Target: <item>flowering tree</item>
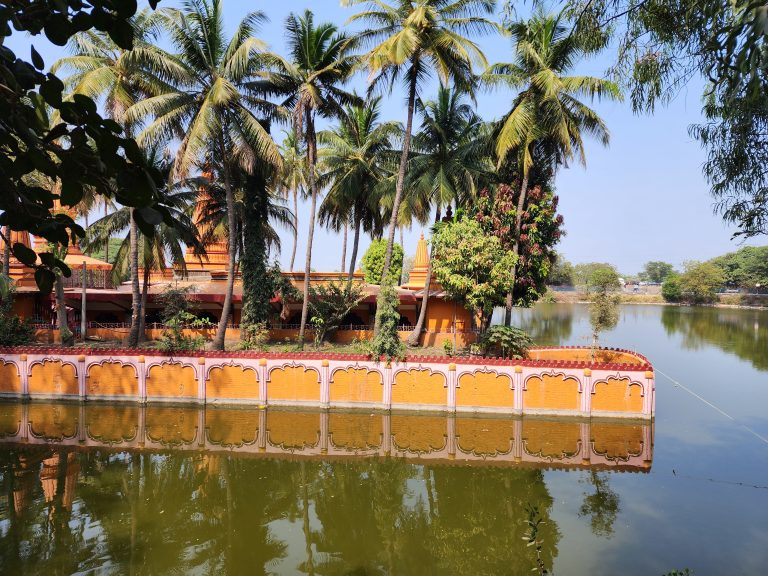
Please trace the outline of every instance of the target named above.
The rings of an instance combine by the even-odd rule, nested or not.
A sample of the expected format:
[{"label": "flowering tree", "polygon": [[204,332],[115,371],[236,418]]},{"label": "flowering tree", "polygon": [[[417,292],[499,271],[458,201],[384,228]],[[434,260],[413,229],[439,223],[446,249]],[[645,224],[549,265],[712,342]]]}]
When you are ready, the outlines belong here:
[{"label": "flowering tree", "polygon": [[[522,218],[519,252],[519,258],[513,291],[513,302],[519,306],[528,306],[536,302],[546,290],[547,278],[556,258],[555,247],[563,234],[563,217],[557,213],[558,199],[547,187],[536,185],[528,190],[525,209]],[[476,200],[475,219],[485,232],[498,238],[505,251],[512,251],[515,240],[515,225],[519,192],[518,187],[501,184],[494,190],[483,189]]]}]

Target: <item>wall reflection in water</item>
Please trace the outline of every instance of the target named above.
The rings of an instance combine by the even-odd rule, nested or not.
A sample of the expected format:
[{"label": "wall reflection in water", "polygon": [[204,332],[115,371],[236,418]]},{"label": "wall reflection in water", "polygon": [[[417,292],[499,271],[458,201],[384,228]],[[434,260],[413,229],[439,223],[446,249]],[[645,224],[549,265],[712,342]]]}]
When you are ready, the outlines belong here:
[{"label": "wall reflection in water", "polygon": [[588,484],[580,514],[596,535],[609,537],[621,505],[611,488],[609,471],[648,471],[652,454],[652,427],[641,423],[324,412],[297,412],[155,406],[50,404],[0,404],[0,573],[89,572],[148,574],[195,572],[204,573],[407,574],[412,573],[475,574],[528,574],[535,565],[535,552],[524,544],[529,507],[534,506],[544,521],[539,534],[545,566],[551,569],[561,534],[551,515],[553,502],[544,479],[544,467],[583,469],[580,479]]}]

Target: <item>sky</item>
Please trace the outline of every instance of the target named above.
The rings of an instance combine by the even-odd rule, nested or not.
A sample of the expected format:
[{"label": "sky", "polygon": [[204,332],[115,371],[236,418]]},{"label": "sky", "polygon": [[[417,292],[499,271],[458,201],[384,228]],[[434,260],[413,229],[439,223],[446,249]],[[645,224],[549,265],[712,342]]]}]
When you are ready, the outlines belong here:
[{"label": "sky", "polygon": [[[685,260],[703,260],[740,248],[740,241],[731,239],[735,229],[727,226],[714,211],[708,187],[701,170],[706,154],[688,134],[688,127],[700,121],[702,81],[695,78],[671,103],[650,115],[634,115],[628,103],[597,101],[591,104],[605,121],[611,133],[611,144],[606,148],[593,139],[586,142],[587,168],[576,164],[559,172],[556,179],[556,188],[567,232],[557,249],[572,263],[597,261],[613,263],[624,274],[638,273],[646,261],[663,260],[680,267]],[[283,23],[290,13],[313,9],[316,23],[330,21],[341,27],[357,9],[341,7],[339,0],[284,0],[280,2],[255,0],[223,0],[226,26],[230,34],[248,10],[263,10],[270,19],[259,35],[274,52],[285,53]],[[321,271],[339,270],[341,264],[341,237],[316,226],[311,268]],[[6,44],[21,57],[29,58],[29,44],[33,43],[48,65],[67,53],[65,48],[53,46],[43,37],[32,38],[15,33]],[[478,97],[478,111],[485,120],[498,118],[509,109],[514,95],[508,91],[482,92]],[[512,41],[499,35],[477,39],[490,63],[510,61],[512,57]],[[397,86],[393,94],[385,94],[382,103],[382,119],[405,122],[405,93]],[[309,206],[306,202],[299,208],[299,238],[295,268],[302,269],[305,255]],[[574,73],[600,75],[611,63],[612,54],[606,53],[577,67]],[[413,255],[421,229],[416,226],[404,234],[405,254]],[[291,233],[283,229],[281,263],[287,270],[291,249]],[[365,74],[352,78],[348,88],[365,93]],[[422,92],[422,98],[431,98],[438,89],[434,79]],[[179,6],[179,0],[162,0],[160,6]],[[370,240],[362,238],[359,259]],[[279,142],[283,136],[278,126],[272,131]],[[758,238],[751,243],[766,243]]]}]

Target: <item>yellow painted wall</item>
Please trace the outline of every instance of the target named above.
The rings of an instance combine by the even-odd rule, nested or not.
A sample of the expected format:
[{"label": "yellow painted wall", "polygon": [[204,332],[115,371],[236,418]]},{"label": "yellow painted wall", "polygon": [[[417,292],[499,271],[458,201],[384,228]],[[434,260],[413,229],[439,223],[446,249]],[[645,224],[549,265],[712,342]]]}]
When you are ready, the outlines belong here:
[{"label": "yellow painted wall", "polygon": [[190,444],[197,438],[198,412],[196,408],[169,407],[156,405],[150,405],[146,407],[145,418],[146,437],[154,442],[166,445],[173,445]]},{"label": "yellow painted wall", "polygon": [[632,425],[604,422],[593,422],[590,430],[593,453],[603,456],[610,461],[619,461],[626,460],[632,456],[638,456],[642,453],[643,445],[643,427],[639,425]]},{"label": "yellow painted wall", "polygon": [[240,366],[225,366],[212,368],[209,374],[206,386],[206,397],[211,399],[215,398],[220,399],[259,399],[259,390],[258,375],[255,370],[249,368],[245,369]]},{"label": "yellow painted wall", "polygon": [[213,443],[225,447],[238,447],[255,443],[258,439],[260,413],[256,411],[231,409],[207,408],[205,414],[205,418],[208,440]]},{"label": "yellow painted wall", "polygon": [[306,413],[270,411],[267,418],[267,440],[272,445],[287,450],[301,450],[308,447],[314,447],[318,445],[320,438],[320,413]]},{"label": "yellow painted wall", "polygon": [[183,398],[196,398],[198,386],[195,370],[192,366],[175,363],[165,363],[150,367],[146,382],[147,396],[152,397]]},{"label": "yellow painted wall", "polygon": [[447,439],[446,418],[438,416],[413,416],[391,415],[391,425],[392,443],[394,449],[415,453],[427,453],[441,450],[445,448]]},{"label": "yellow painted wall", "polygon": [[567,378],[560,374],[529,377],[527,381],[526,389],[523,393],[523,407],[529,409],[574,410],[580,410],[580,394],[578,390],[578,381],[572,377]]},{"label": "yellow painted wall", "polygon": [[129,364],[124,364],[116,361],[93,365],[89,368],[86,379],[86,392],[88,396],[138,396],[138,379],[134,367]]},{"label": "yellow painted wall", "polygon": [[79,423],[79,406],[75,404],[48,404],[30,403],[28,411],[28,420],[30,424],[30,431],[35,437],[53,440],[61,440],[67,438],[72,438],[77,435]]},{"label": "yellow painted wall", "polygon": [[22,406],[17,403],[9,403],[5,404],[0,404],[0,437],[16,435],[20,430],[22,414]]},{"label": "yellow painted wall", "polygon": [[44,362],[36,364],[32,367],[29,379],[29,390],[30,394],[71,395],[79,395],[78,384],[75,367],[70,364],[65,364],[58,360],[48,360]]},{"label": "yellow painted wall", "polygon": [[456,406],[499,407],[514,408],[514,391],[510,388],[511,382],[510,376],[504,375],[498,375],[494,373],[477,372],[473,374],[464,374],[459,378],[456,393]]},{"label": "yellow painted wall", "polygon": [[95,405],[87,405],[85,420],[86,424],[86,432],[89,437],[95,440],[108,443],[129,441],[137,437],[138,431],[140,407],[126,404],[116,405]]},{"label": "yellow painted wall", "polygon": [[641,413],[643,405],[642,388],[639,384],[631,385],[630,378],[608,378],[606,381],[596,382],[594,386],[594,393],[592,397],[592,411],[631,412]]},{"label": "yellow painted wall", "polygon": [[447,392],[445,378],[441,373],[431,373],[426,369],[414,369],[398,372],[395,377],[392,389],[392,403],[403,404],[447,405]]},{"label": "yellow painted wall", "polygon": [[11,393],[20,394],[22,391],[21,380],[19,376],[19,371],[15,363],[0,361],[0,392],[5,393]]},{"label": "yellow painted wall", "polygon": [[512,449],[514,438],[514,429],[515,421],[510,419],[472,418],[456,417],[456,425],[457,447],[460,451],[481,456],[492,456],[504,454],[508,454]]},{"label": "yellow painted wall", "polygon": [[555,421],[531,419],[523,419],[523,449],[530,455],[545,457],[557,460],[575,456],[579,452],[581,444],[580,423],[575,421]]},{"label": "yellow painted wall", "polygon": [[365,413],[346,414],[342,413],[331,413],[329,417],[329,425],[330,443],[337,448],[342,448],[351,451],[373,449],[381,446],[383,434],[382,416]]},{"label": "yellow painted wall", "polygon": [[330,386],[330,402],[346,402],[379,403],[383,402],[383,391],[382,378],[379,372],[363,369],[350,368],[334,371]]},{"label": "yellow painted wall", "polygon": [[283,400],[320,401],[320,388],[319,373],[313,368],[306,369],[302,366],[288,367],[272,369],[269,374],[268,393],[269,400]]}]

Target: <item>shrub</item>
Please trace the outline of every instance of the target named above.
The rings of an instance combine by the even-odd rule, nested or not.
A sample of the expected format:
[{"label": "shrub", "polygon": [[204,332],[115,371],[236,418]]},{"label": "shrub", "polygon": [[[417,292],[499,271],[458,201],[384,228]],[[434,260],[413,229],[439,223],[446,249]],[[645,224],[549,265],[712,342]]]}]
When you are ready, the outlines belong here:
[{"label": "shrub", "polygon": [[453,356],[454,352],[454,348],[453,343],[449,340],[445,340],[443,343],[443,349],[446,355],[450,357]]},{"label": "shrub", "polygon": [[241,325],[241,341],[239,346],[241,350],[263,351],[267,349],[267,345],[269,341],[269,331],[266,323],[261,322],[246,327]]},{"label": "shrub", "polygon": [[315,335],[315,343],[317,348],[329,336],[338,329],[344,319],[359,303],[363,297],[363,286],[359,283],[351,283],[340,280],[310,287],[310,321],[313,327]]},{"label": "shrub", "polygon": [[533,341],[526,332],[518,328],[510,326],[503,326],[497,325],[488,329],[481,340],[481,344],[484,354],[492,353],[503,358],[520,359],[527,357],[528,349],[533,345]]},{"label": "shrub", "polygon": [[[387,243],[386,239],[379,239],[372,242],[362,259],[362,269],[364,273],[366,282],[377,285],[381,284],[382,279],[381,277],[384,265]],[[398,244],[394,244],[390,268],[390,274],[399,281],[402,273],[403,259],[403,248]]]},{"label": "shrub", "polygon": [[31,342],[34,336],[34,330],[27,320],[23,320],[17,315],[13,313],[13,304],[15,289],[11,280],[6,277],[1,277],[0,282],[0,346],[16,346],[25,344]]},{"label": "shrub", "polygon": [[399,307],[399,299],[395,287],[395,276],[389,273],[381,288],[381,292],[378,299],[378,306],[376,316],[376,324],[378,328],[378,332],[371,344],[371,355],[376,360],[382,357],[389,361],[405,358],[405,344],[399,339],[398,326],[400,318]]},{"label": "shrub", "polygon": [[661,287],[661,294],[665,301],[674,303],[682,301],[682,288],[679,274],[674,273],[667,276]]},{"label": "shrub", "polygon": [[163,333],[158,343],[158,349],[168,352],[183,351],[192,351],[201,349],[205,343],[205,338],[201,336],[188,336],[183,333],[185,327],[190,326],[197,328],[206,328],[213,325],[209,320],[198,318],[189,311],[190,305],[190,288],[179,289],[169,287],[160,295],[159,299],[161,306],[161,318],[166,328]]}]

